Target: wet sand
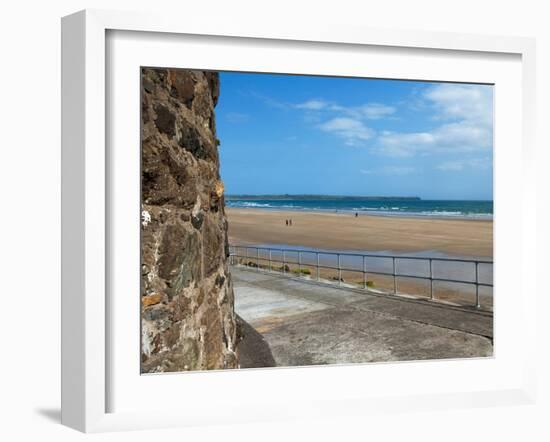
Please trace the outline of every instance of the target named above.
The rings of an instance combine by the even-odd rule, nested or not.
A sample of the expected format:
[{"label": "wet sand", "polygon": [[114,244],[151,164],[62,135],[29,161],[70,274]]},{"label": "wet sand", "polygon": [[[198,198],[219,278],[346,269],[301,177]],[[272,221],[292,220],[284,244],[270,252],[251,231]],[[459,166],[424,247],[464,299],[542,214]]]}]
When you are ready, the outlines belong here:
[{"label": "wet sand", "polygon": [[[368,251],[389,251],[403,253],[434,251],[451,255],[493,258],[493,222],[489,220],[442,219],[361,215],[357,217],[349,213],[329,213],[286,211],[270,211],[258,209],[242,209],[226,208],[229,224],[229,239],[231,244],[283,244],[324,249]],[[292,226],[285,226],[285,219],[292,219]]]}]

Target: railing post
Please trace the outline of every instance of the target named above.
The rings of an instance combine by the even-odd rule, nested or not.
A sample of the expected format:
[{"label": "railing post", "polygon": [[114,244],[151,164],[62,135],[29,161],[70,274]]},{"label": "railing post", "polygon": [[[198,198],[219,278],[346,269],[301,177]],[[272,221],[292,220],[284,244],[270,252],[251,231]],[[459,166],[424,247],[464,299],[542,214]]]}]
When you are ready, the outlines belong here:
[{"label": "railing post", "polygon": [[249,267],[248,266],[248,262],[249,256],[248,247],[245,247],[245,256],[246,254],[245,262],[245,266]]},{"label": "railing post", "polygon": [[272,251],[273,250],[269,249],[269,272],[272,272]]},{"label": "railing post", "polygon": [[363,277],[364,289],[367,289],[367,281],[366,264],[366,258],[367,257],[363,256],[363,261],[362,265],[363,269]]},{"label": "railing post", "polygon": [[317,268],[317,281],[320,281],[320,269],[319,256],[319,252],[316,252]]},{"label": "railing post", "polygon": [[282,266],[282,270],[283,274],[285,274],[286,258],[286,252],[284,249],[282,252],[282,259],[283,261]]},{"label": "railing post", "polygon": [[301,277],[301,253],[299,250],[298,255],[298,276]]},{"label": "railing post", "polygon": [[397,294],[397,290],[396,275],[396,264],[395,257],[392,257],[392,261],[393,265],[392,264],[393,269],[392,274],[393,272],[393,288],[394,294]]},{"label": "railing post", "polygon": [[480,308],[479,286],[479,263],[477,260],[475,263],[476,284],[476,308]]},{"label": "railing post", "polygon": [[258,272],[260,270],[259,263],[259,248],[256,248],[256,260],[257,268]]},{"label": "railing post", "polygon": [[432,300],[434,299],[433,292],[433,270],[432,263],[433,265],[433,261],[430,257],[429,261],[430,271],[430,300]]},{"label": "railing post", "polygon": [[341,265],[340,254],[337,254],[338,266],[338,285],[341,285],[341,279],[342,281],[341,272]]}]

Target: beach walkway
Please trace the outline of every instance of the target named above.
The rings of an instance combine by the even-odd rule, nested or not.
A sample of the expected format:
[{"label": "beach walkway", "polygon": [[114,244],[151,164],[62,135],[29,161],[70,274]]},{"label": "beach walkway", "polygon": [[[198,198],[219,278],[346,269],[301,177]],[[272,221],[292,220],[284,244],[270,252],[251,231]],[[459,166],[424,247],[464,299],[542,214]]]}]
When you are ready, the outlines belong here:
[{"label": "beach walkway", "polygon": [[312,365],[474,357],[485,357],[493,355],[493,319],[492,314],[451,307],[439,304],[327,286],[274,274],[270,274],[238,266],[231,266],[235,297],[235,310],[240,319],[241,340],[239,347],[241,368]]}]

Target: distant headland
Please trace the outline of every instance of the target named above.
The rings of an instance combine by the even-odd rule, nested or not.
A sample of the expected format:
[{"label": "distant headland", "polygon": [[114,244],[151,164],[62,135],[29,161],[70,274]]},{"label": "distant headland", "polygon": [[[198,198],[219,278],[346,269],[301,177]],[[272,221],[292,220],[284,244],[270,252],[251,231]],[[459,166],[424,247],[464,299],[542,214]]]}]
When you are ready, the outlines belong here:
[{"label": "distant headland", "polygon": [[230,201],[233,200],[271,200],[276,201],[313,200],[317,201],[322,200],[337,200],[352,201],[356,200],[395,201],[420,201],[422,198],[415,196],[353,196],[331,195],[296,194],[264,194],[260,195],[250,194],[228,194],[225,198]]}]

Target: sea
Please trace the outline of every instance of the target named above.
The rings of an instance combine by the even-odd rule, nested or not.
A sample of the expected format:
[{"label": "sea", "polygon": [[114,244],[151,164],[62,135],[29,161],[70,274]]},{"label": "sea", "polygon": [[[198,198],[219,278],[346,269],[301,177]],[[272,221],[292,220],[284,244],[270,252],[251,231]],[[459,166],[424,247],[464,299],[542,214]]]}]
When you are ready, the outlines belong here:
[{"label": "sea", "polygon": [[485,219],[493,220],[493,200],[428,200],[412,198],[401,199],[397,198],[383,198],[379,199],[355,197],[324,197],[316,199],[314,197],[300,198],[287,197],[283,198],[272,198],[261,196],[249,196],[237,197],[227,196],[226,201],[226,206],[232,208],[252,208],[270,210],[286,210],[332,212],[345,212],[385,216],[434,217],[449,218]]}]

